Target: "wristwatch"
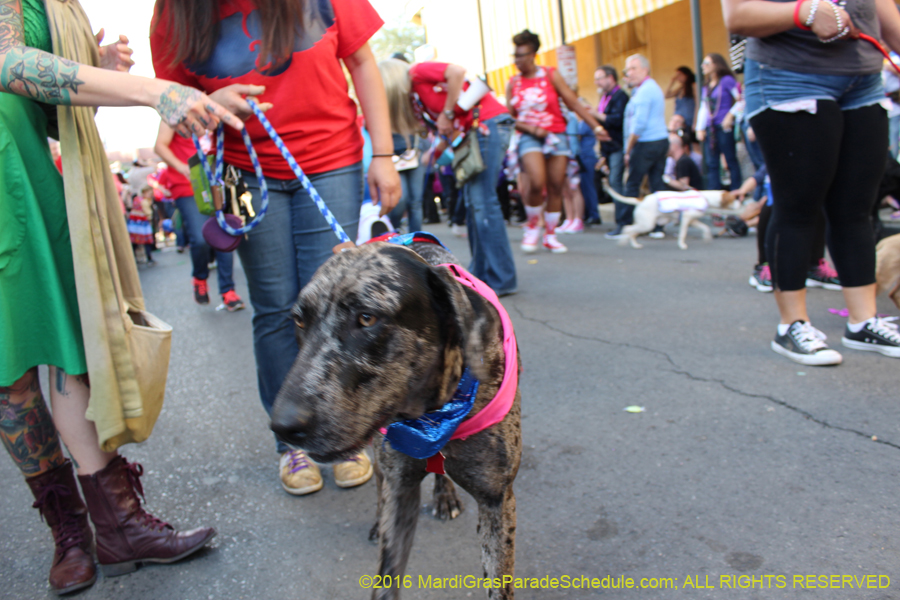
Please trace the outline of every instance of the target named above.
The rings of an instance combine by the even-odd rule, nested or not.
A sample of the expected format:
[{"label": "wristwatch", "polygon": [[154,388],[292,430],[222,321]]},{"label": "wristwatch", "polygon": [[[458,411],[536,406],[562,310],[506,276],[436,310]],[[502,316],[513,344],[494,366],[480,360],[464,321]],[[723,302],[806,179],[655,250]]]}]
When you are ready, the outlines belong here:
[{"label": "wristwatch", "polygon": [[446,118],[452,121],[455,117],[455,112],[451,109],[446,109],[442,111],[442,113]]}]

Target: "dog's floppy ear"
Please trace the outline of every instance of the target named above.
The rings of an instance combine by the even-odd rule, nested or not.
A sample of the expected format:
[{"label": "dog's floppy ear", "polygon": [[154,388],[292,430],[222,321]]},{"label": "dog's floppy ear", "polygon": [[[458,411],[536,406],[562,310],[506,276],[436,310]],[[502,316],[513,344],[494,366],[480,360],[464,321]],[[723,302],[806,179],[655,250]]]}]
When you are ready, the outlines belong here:
[{"label": "dog's floppy ear", "polygon": [[430,267],[428,278],[428,285],[446,333],[448,347],[462,350],[462,364],[468,366],[476,378],[485,379],[489,374],[483,362],[484,350],[484,338],[489,322],[484,299],[477,295],[471,300],[463,285],[456,280],[447,267]]}]

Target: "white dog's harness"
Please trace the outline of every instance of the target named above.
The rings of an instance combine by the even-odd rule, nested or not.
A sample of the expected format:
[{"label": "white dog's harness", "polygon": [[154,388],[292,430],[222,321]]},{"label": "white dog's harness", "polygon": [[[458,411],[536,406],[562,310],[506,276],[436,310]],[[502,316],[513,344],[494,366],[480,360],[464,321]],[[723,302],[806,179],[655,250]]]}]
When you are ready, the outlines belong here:
[{"label": "white dog's harness", "polygon": [[690,210],[705,212],[709,207],[709,201],[702,195],[695,192],[657,192],[659,213],[663,213],[682,212]]}]

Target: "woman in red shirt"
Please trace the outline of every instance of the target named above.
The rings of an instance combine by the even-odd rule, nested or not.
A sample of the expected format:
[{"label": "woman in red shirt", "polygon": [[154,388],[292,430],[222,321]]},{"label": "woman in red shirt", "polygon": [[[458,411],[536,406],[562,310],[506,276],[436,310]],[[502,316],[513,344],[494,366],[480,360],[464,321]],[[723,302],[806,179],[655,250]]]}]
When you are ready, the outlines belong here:
[{"label": "woman in red shirt", "polygon": [[[539,37],[527,29],[513,37],[515,63],[520,73],[512,78],[508,84],[506,93],[508,109],[516,119],[516,133],[513,143],[518,154],[521,167],[529,182],[528,192],[525,198],[527,219],[521,247],[524,252],[535,252],[541,238],[539,224],[544,211],[545,232],[543,239],[543,246],[554,253],[567,253],[567,248],[556,239],[555,230],[560,218],[562,195],[568,161],[571,154],[565,133],[566,121],[561,112],[560,100],[591,126],[597,138],[607,142],[606,132],[586,108],[578,102],[576,95],[567,85],[557,70],[551,67],[541,67],[535,64],[535,56],[540,46]],[[545,213],[543,206],[543,191],[546,186],[548,199]]]},{"label": "woman in red shirt", "polygon": [[[393,146],[383,85],[367,41],[383,24],[367,0],[190,0],[157,0],[151,42],[155,71],[181,83],[189,82],[247,120],[247,127],[266,178],[269,199],[268,214],[237,247],[247,279],[253,313],[253,332],[260,398],[268,414],[298,352],[290,311],[301,289],[331,254],[336,241],[331,229],[241,94],[257,95],[271,106],[266,113],[271,123],[351,240],[356,238],[363,188],[362,153],[363,141],[357,122],[357,106],[349,95],[342,62],[349,72],[373,142],[374,157],[367,176],[374,203],[381,203],[383,215],[395,205],[400,194],[400,182],[391,160]],[[292,450],[279,440],[281,485],[291,494],[300,495],[320,490],[323,484],[319,470],[301,450]],[[225,162],[239,168],[257,213],[261,202],[260,185],[240,135],[225,131]],[[364,483],[372,475],[372,466],[364,452],[353,459],[335,466],[335,482],[344,488]]]}]

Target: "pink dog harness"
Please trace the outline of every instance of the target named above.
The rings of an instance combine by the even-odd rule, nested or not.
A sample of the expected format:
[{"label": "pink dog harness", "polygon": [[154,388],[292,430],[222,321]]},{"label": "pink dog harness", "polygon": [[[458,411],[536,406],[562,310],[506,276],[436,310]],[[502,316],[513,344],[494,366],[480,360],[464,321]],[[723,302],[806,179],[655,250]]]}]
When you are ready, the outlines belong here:
[{"label": "pink dog harness", "polygon": [[[505,355],[505,372],[496,396],[481,410],[470,418],[460,422],[448,440],[465,439],[501,422],[507,415],[515,399],[518,380],[517,346],[511,319],[492,289],[457,264],[443,264],[437,266],[448,268],[459,283],[477,292],[496,308],[500,316],[503,332],[503,347]],[[434,429],[430,425],[435,424],[432,418],[433,413],[427,413],[418,419],[394,424],[388,427],[405,427],[409,433],[413,428]],[[426,472],[445,474],[443,453],[438,452],[426,458]],[[468,392],[463,395],[468,397],[470,402],[474,401],[474,394],[477,390],[477,379],[472,387],[467,368],[463,376],[461,386],[467,388]],[[405,451],[401,444],[395,443],[391,445],[400,452]],[[381,433],[390,439],[388,428],[381,428]],[[454,399],[459,396],[459,391]]]}]

